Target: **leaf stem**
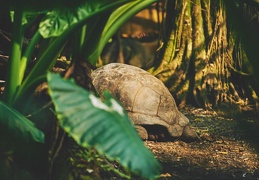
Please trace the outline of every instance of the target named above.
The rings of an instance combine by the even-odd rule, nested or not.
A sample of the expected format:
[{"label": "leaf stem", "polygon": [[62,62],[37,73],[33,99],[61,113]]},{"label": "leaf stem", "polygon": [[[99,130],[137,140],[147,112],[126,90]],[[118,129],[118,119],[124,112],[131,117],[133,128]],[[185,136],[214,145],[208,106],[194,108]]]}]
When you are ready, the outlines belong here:
[{"label": "leaf stem", "polygon": [[20,68],[19,83],[21,84],[24,77],[24,74],[29,60],[31,59],[33,52],[34,51],[37,44],[40,40],[42,37],[39,32],[40,31],[37,31],[31,40],[29,44],[24,53],[24,54],[21,59]]},{"label": "leaf stem", "polygon": [[12,105],[13,99],[17,90],[20,85],[19,79],[20,74],[19,70],[21,57],[21,53],[23,36],[22,20],[23,16],[23,11],[20,7],[15,7],[14,18],[13,29],[13,33],[11,51],[8,66],[7,76],[5,94],[5,100],[8,104]]}]

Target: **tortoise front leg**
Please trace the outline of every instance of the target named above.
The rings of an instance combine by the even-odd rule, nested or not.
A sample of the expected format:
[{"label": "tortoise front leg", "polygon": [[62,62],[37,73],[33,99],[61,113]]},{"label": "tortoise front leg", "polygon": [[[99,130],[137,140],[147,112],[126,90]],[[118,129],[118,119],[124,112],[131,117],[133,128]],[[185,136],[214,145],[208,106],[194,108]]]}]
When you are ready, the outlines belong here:
[{"label": "tortoise front leg", "polygon": [[147,130],[143,127],[139,125],[135,125],[136,130],[137,130],[139,135],[142,140],[147,140],[148,138],[148,134]]}]

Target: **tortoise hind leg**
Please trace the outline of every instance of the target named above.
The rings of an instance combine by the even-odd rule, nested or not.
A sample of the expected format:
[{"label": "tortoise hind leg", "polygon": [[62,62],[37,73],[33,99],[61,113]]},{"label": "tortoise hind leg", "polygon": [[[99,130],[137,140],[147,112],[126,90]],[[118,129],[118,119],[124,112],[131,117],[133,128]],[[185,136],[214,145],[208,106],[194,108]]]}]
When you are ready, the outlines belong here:
[{"label": "tortoise hind leg", "polygon": [[136,125],[135,127],[139,135],[142,140],[147,140],[148,138],[148,134],[147,130],[143,127],[139,125]]}]

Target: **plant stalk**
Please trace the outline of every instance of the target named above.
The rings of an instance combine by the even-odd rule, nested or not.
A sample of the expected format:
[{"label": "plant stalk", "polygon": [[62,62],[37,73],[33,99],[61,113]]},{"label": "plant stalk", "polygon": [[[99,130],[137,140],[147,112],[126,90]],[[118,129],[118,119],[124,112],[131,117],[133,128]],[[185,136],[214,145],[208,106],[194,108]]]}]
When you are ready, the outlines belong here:
[{"label": "plant stalk", "polygon": [[20,64],[22,48],[23,32],[22,22],[23,14],[23,10],[18,7],[15,10],[14,15],[13,32],[11,51],[8,64],[8,68],[7,75],[4,99],[8,104],[12,105],[13,101],[13,97],[14,97],[17,90],[20,85],[19,77],[20,75],[19,68],[20,70]]},{"label": "plant stalk", "polygon": [[19,73],[20,71],[19,79],[19,83],[21,84],[25,74],[26,66],[27,68],[28,61],[30,61],[33,53],[37,44],[42,38],[42,37],[39,32],[38,30],[34,35],[25,51],[21,59],[20,68]]}]

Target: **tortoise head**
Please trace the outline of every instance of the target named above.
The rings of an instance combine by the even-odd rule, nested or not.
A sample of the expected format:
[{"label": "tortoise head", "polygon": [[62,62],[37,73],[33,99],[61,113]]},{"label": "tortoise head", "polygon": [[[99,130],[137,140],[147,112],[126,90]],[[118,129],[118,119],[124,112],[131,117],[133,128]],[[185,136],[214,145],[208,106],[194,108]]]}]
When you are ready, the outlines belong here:
[{"label": "tortoise head", "polygon": [[197,140],[201,141],[201,140],[196,131],[197,129],[193,127],[188,124],[188,125],[184,127],[182,137],[183,141],[188,142],[197,141]]},{"label": "tortoise head", "polygon": [[173,121],[174,123],[168,126],[170,127],[166,128],[168,129],[168,131],[172,137],[180,137],[184,139],[186,141],[193,141],[198,139],[198,136],[196,132],[196,129],[190,126],[189,121],[189,120],[185,115],[178,111],[176,118],[175,116],[175,121]]}]

